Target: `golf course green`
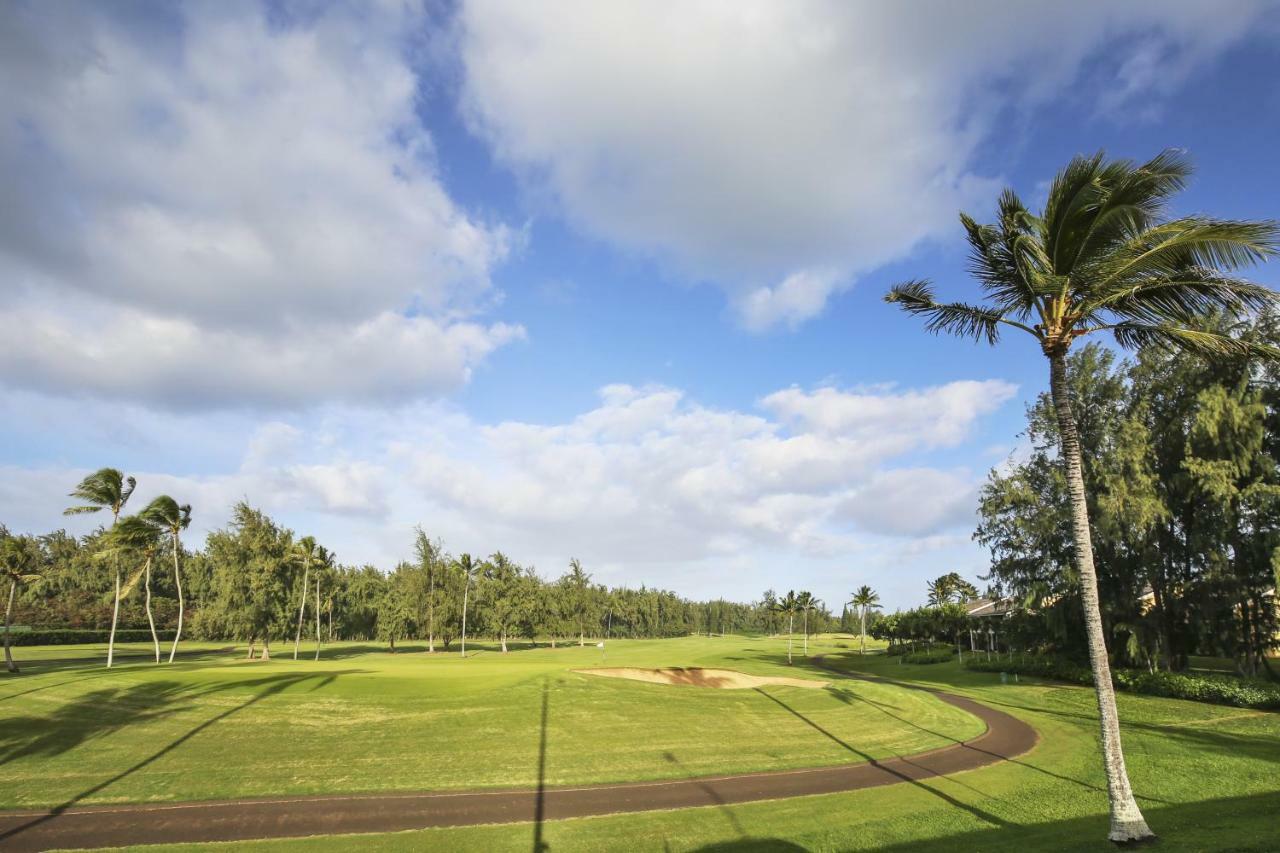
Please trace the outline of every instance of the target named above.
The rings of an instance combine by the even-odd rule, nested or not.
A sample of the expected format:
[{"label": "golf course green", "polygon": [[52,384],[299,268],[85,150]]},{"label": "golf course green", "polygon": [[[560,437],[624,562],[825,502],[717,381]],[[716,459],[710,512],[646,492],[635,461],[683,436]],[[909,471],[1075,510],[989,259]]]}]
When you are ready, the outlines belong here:
[{"label": "golf course green", "polygon": [[[786,639],[734,636],[610,642],[606,651],[578,646],[428,655],[412,645],[393,655],[371,644],[327,647],[320,662],[279,648],[271,662],[243,661],[243,648],[208,647],[169,667],[133,655],[108,673],[88,646],[22,650],[25,672],[0,683],[0,806],[30,808],[284,795],[537,786],[544,695],[547,703],[544,783],[558,785],[683,778],[850,763],[849,745],[874,758],[920,753],[979,735],[982,722],[926,692],[900,685],[843,678],[830,669],[860,672],[967,696],[1029,722],[1041,736],[1036,748],[1018,759],[951,776],[844,793],[735,805],[552,821],[537,829],[546,850],[599,850],[624,837],[634,850],[957,850],[1098,849],[1108,807],[1097,753],[1096,713],[1090,689],[1023,680],[1016,684],[949,664],[911,667],[879,654],[859,655],[846,638],[810,639],[809,656],[786,665]],[[1274,850],[1280,793],[1280,714],[1121,694],[1125,744],[1137,794],[1165,850]],[[534,835],[529,823],[237,843],[234,849],[251,851],[390,850],[528,850]],[[573,672],[598,667],[711,667],[755,675],[832,681],[825,689],[775,685],[740,690],[654,684]],[[147,850],[215,850],[219,845],[173,845]]]}]

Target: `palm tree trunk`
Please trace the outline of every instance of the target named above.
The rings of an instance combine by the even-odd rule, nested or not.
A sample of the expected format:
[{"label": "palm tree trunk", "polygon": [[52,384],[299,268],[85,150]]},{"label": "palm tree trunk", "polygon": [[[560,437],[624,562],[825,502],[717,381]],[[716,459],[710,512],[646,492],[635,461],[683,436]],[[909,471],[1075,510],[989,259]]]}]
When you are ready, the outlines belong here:
[{"label": "palm tree trunk", "polygon": [[145,588],[145,608],[153,640],[155,658],[155,662],[159,664],[161,660],[160,654],[160,646],[152,612],[151,603],[152,598],[151,591],[151,570],[152,558],[148,555],[145,565],[145,578],[144,582]]},{"label": "palm tree trunk", "polygon": [[118,565],[115,580],[115,593],[112,624],[109,639],[107,667],[111,668],[113,664],[114,647],[114,643],[117,626],[121,594],[121,580]]},{"label": "palm tree trunk", "polygon": [[11,617],[17,582],[16,580],[11,580],[11,586],[5,615],[4,638],[3,642],[7,671],[15,673],[20,672],[13,659],[10,646],[10,637]]},{"label": "palm tree trunk", "polygon": [[865,656],[866,623],[866,612],[867,608],[865,606],[861,609],[860,622],[860,654]]},{"label": "palm tree trunk", "polygon": [[505,626],[501,631],[501,650],[504,654],[508,652],[507,644],[506,631]]},{"label": "palm tree trunk", "polygon": [[429,589],[428,612],[429,629],[428,648],[428,653],[434,653],[434,641],[435,637],[434,630],[434,567],[429,578]]},{"label": "palm tree trunk", "polygon": [[466,621],[468,601],[469,591],[469,578],[464,586],[464,605],[462,617],[461,644],[461,654],[465,659],[466,627]]},{"label": "palm tree trunk", "polygon": [[304,568],[304,582],[302,586],[302,590],[294,652],[293,659],[297,660],[303,623],[306,599],[309,586],[309,557],[308,561]]},{"label": "palm tree trunk", "polygon": [[320,588],[321,582],[318,577],[317,581],[315,601],[316,631],[316,649],[315,660],[318,661],[320,657],[321,643],[321,626],[320,603]]},{"label": "palm tree trunk", "polygon": [[1080,442],[1067,385],[1065,351],[1049,353],[1051,372],[1051,393],[1056,412],[1071,504],[1074,554],[1080,578],[1089,654],[1094,678],[1100,721],[1102,748],[1110,805],[1110,841],[1129,842],[1154,837],[1137,805],[1127,774],[1122,747],[1118,716],[1101,615],[1082,467]]},{"label": "palm tree trunk", "polygon": [[270,660],[269,636],[264,636],[262,648],[260,656],[260,660]]},{"label": "palm tree trunk", "polygon": [[176,533],[173,538],[173,555],[175,582],[178,604],[178,617],[175,635],[168,662],[173,663],[180,640],[183,626],[184,614],[184,600],[179,567],[179,554],[180,544]]},{"label": "palm tree trunk", "polygon": [[795,613],[791,613],[791,621],[787,623],[787,666],[791,666],[791,635],[796,633],[796,617]]}]

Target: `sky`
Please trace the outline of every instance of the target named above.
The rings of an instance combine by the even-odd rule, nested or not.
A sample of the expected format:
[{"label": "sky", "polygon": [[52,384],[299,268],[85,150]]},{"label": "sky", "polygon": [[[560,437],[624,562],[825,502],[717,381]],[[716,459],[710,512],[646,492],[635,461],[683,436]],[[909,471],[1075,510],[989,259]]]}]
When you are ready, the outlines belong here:
[{"label": "sky", "polygon": [[[600,583],[657,586],[700,598],[758,599],[763,590],[809,589],[836,611],[858,585],[872,585],[889,608],[921,604],[925,580],[954,570],[979,583],[989,557],[972,539],[977,492],[989,471],[1018,456],[1026,406],[1046,385],[1046,364],[1029,339],[990,348],[929,335],[881,298],[896,281],[929,277],[945,298],[974,299],[957,211],[985,218],[1006,185],[1038,207],[1053,173],[1079,152],[1144,160],[1169,147],[1184,148],[1198,169],[1175,212],[1275,219],[1280,198],[1280,5],[1259,0],[1040,3],[658,2],[47,3],[12,0],[0,7],[0,522],[15,532],[88,531],[101,519],[60,515],[77,480],[104,465],[139,479],[132,507],[164,492],[193,505],[195,544],[243,499],[335,550],[341,562],[389,567],[410,555],[416,525],[457,553],[501,551],[550,578],[577,556]],[[1278,265],[1253,276],[1280,285]]]}]

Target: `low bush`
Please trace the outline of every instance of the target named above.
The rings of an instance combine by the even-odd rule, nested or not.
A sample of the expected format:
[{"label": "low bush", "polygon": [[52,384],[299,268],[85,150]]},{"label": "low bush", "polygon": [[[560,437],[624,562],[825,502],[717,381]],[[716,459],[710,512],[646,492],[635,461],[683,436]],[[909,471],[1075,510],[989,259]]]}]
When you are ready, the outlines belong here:
[{"label": "low bush", "polygon": [[932,664],[945,663],[951,661],[954,657],[954,651],[949,647],[943,650],[927,651],[917,652],[913,654],[909,653],[902,656],[902,663],[911,664]]},{"label": "low bush", "polygon": [[[1112,679],[1117,689],[1136,693],[1255,709],[1280,710],[1280,685],[1226,675],[1195,673],[1184,673],[1124,669],[1112,671]],[[1047,657],[1023,657],[1012,660],[998,660],[968,659],[965,665],[971,670],[987,672],[1013,672],[1085,685],[1093,685],[1092,669],[1069,661]]]},{"label": "low bush", "polygon": [[[61,645],[103,643],[108,642],[110,631],[106,629],[41,629],[37,628],[11,634],[10,644],[16,646]],[[149,642],[152,638],[149,629],[117,629],[116,643],[141,642]],[[173,631],[157,631],[161,641],[171,641],[174,635]]]}]

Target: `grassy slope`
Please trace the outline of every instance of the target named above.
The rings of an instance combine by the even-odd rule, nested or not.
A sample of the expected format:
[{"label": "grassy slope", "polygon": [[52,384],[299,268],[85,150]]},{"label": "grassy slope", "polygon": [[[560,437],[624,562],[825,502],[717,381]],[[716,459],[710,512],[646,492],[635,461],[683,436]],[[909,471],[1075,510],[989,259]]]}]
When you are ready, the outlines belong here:
[{"label": "grassy slope", "polygon": [[[242,661],[235,653],[214,651],[161,668],[136,658],[108,672],[98,664],[65,664],[67,657],[94,654],[94,648],[24,649],[24,674],[0,680],[0,807],[223,798],[237,796],[536,785],[543,690],[548,690],[548,785],[664,778],[844,763],[850,755],[791,712],[797,711],[876,757],[921,751],[982,730],[979,721],[926,695],[885,685],[859,684],[847,688],[868,701],[852,712],[847,694],[787,687],[766,687],[763,692],[661,686],[575,674],[570,669],[600,665],[601,653],[593,647],[525,650],[502,655],[486,650],[472,657],[383,652],[351,645],[330,648],[322,661],[292,660],[284,647],[270,663]],[[773,639],[694,638],[610,643],[608,665],[720,665],[758,674],[795,674],[784,662],[785,644]],[[893,705],[919,728],[875,712],[872,703]],[[65,661],[40,665],[39,658]]]},{"label": "grassy slope", "polygon": [[[1106,850],[1106,802],[1098,755],[1093,694],[1084,688],[1038,683],[1000,684],[998,676],[961,671],[955,664],[907,668],[884,658],[851,658],[841,664],[871,672],[935,685],[989,702],[1031,722],[1042,734],[1040,746],[1017,762],[960,774],[952,778],[843,794],[746,805],[552,822],[541,828],[541,839],[553,852],[610,849],[625,837],[627,850],[701,851],[830,850],[951,851]],[[1119,700],[1131,776],[1148,820],[1162,838],[1159,850],[1275,851],[1280,848],[1280,715],[1121,693]],[[237,851],[283,853],[363,850],[528,850],[536,832],[531,824],[520,824],[339,838],[305,839],[234,845]],[[161,849],[213,851],[217,845]]]}]

